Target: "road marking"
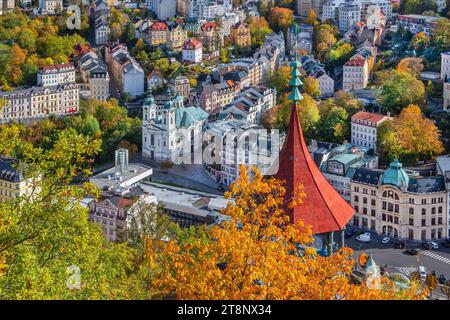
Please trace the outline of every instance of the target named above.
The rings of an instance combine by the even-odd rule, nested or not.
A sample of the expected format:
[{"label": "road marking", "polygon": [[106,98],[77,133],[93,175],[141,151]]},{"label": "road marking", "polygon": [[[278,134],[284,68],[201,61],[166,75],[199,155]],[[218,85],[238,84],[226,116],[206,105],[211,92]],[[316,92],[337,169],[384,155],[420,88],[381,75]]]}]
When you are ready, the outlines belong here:
[{"label": "road marking", "polygon": [[395,267],[395,269],[396,269],[406,276],[409,277],[411,273],[417,271],[417,268],[411,267]]},{"label": "road marking", "polygon": [[430,257],[440,261],[447,264],[450,264],[450,259],[442,256],[434,252],[427,250],[426,251],[422,251],[419,253]]}]

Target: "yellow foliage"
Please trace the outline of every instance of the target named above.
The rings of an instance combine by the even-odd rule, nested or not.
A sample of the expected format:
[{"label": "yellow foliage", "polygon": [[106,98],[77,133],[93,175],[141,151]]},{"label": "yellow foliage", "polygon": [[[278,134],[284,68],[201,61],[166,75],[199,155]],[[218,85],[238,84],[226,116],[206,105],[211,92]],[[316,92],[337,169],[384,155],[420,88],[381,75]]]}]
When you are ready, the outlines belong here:
[{"label": "yellow foliage", "polygon": [[[348,248],[339,250],[331,256],[326,258],[317,255],[315,249],[308,246],[313,240],[310,228],[300,223],[292,225],[284,211],[285,206],[283,182],[270,177],[265,179],[255,167],[249,173],[247,168],[241,167],[240,175],[236,183],[232,185],[226,196],[235,199],[221,212],[230,217],[229,221],[210,227],[207,231],[207,238],[194,237],[188,241],[168,241],[165,245],[152,246],[154,270],[155,280],[149,284],[149,289],[163,297],[175,294],[177,299],[422,299],[424,296],[414,283],[410,289],[400,291],[386,278],[381,279],[383,290],[371,290],[364,284],[355,286],[350,279],[355,262],[351,257],[353,251]],[[303,195],[300,185],[297,195],[300,199],[294,199],[298,203]],[[297,245],[308,248],[300,254]]]}]

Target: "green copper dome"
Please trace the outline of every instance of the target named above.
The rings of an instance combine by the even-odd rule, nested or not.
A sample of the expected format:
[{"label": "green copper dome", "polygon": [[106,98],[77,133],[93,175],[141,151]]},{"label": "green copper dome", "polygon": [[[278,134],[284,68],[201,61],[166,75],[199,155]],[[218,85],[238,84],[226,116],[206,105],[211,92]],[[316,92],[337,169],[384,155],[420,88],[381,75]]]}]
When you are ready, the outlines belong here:
[{"label": "green copper dome", "polygon": [[388,170],[385,171],[382,177],[382,184],[388,184],[396,186],[399,188],[407,187],[409,183],[409,178],[408,176],[402,167],[402,165],[398,160],[394,160],[394,161],[390,163]]}]

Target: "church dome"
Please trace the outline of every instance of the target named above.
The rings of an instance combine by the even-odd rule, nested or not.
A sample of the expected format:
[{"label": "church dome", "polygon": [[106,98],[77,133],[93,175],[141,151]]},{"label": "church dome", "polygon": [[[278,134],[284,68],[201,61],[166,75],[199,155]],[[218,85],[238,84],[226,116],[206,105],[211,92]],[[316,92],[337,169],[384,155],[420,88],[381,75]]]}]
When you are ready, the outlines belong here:
[{"label": "church dome", "polygon": [[408,187],[409,182],[409,178],[405,171],[404,170],[401,163],[396,160],[394,160],[394,161],[390,163],[388,170],[385,171],[382,177],[382,184],[388,184],[393,185],[399,188]]}]

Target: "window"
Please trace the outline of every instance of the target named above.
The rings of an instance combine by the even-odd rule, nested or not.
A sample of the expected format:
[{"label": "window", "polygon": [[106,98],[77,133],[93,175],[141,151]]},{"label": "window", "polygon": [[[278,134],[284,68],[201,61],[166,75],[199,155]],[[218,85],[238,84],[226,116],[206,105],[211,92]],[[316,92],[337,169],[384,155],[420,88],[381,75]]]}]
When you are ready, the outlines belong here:
[{"label": "window", "polygon": [[421,222],[421,226],[426,226],[426,219],[422,219]]},{"label": "window", "polygon": [[382,209],[385,210],[386,210],[387,206],[387,204],[384,200],[382,204]]},{"label": "window", "polygon": [[410,207],[409,210],[409,214],[413,215],[414,213],[414,208]]},{"label": "window", "polygon": [[375,210],[376,209],[372,209],[371,212],[371,216],[375,216],[376,215]]},{"label": "window", "polygon": [[433,211],[430,213],[435,214],[436,214],[436,209],[434,206],[431,211]]},{"label": "window", "polygon": [[441,225],[443,220],[442,217],[438,217],[438,224]]},{"label": "window", "polygon": [[354,201],[357,202],[359,202],[359,197],[355,195],[354,197]]},{"label": "window", "polygon": [[382,214],[382,221],[386,221],[386,214]]},{"label": "window", "polygon": [[371,199],[371,205],[374,206],[376,205],[376,203],[375,199]]},{"label": "window", "polygon": [[414,226],[414,219],[413,218],[409,218],[409,225]]},{"label": "window", "polygon": [[367,199],[365,196],[363,199],[363,204],[367,204]]},{"label": "window", "polygon": [[442,206],[438,207],[438,213],[442,213],[443,211],[442,207],[440,207]]},{"label": "window", "polygon": [[426,209],[424,208],[423,207],[421,211],[422,215],[426,215]]},{"label": "window", "polygon": [[431,225],[435,225],[436,224],[436,220],[437,219],[433,218],[431,220]]}]

